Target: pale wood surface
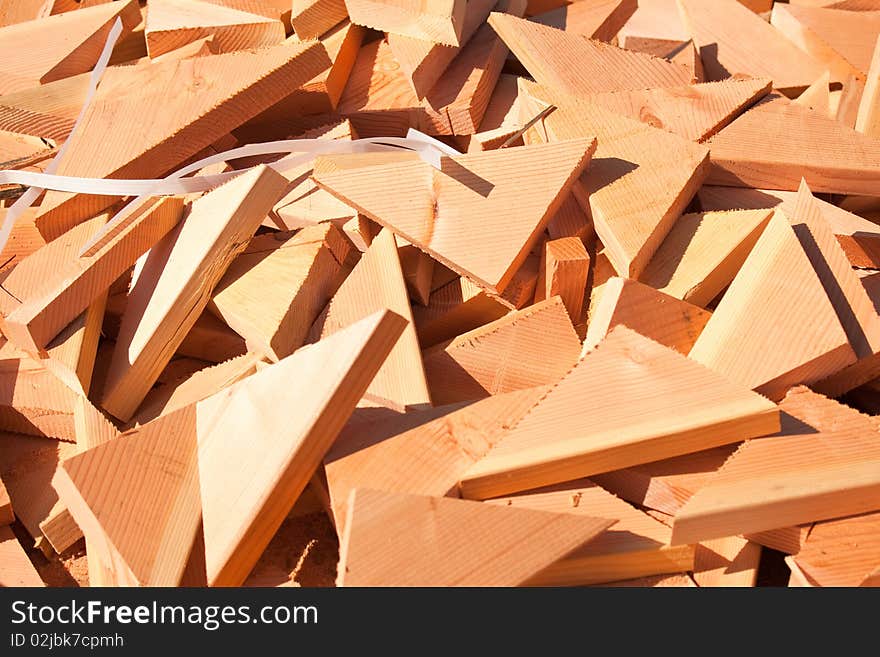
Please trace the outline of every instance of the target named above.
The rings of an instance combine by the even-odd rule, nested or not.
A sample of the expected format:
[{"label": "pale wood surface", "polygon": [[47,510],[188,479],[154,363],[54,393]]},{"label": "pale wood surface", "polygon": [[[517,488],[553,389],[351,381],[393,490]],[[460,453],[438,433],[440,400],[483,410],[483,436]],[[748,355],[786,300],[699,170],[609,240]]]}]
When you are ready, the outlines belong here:
[{"label": "pale wood surface", "polygon": [[695,554],[693,576],[698,585],[702,587],[754,587],[756,583],[761,555],[761,546],[738,536],[729,536],[723,538],[702,542],[695,546]]},{"label": "pale wood surface", "polygon": [[[544,247],[534,299],[536,303],[559,294],[573,324],[580,324],[584,319],[584,305],[589,275],[590,257],[580,237],[574,236],[547,240]],[[559,217],[558,213],[554,221]]]},{"label": "pale wood surface", "polygon": [[496,298],[489,295],[481,288],[465,277],[458,277],[448,283],[432,291],[430,302],[426,307],[415,307],[412,312],[421,347],[427,348],[450,339],[502,317],[508,313],[510,309]]},{"label": "pale wood surface", "polygon": [[610,42],[637,10],[637,0],[579,0],[570,4],[532,16],[532,21],[601,41]]},{"label": "pale wood surface", "polygon": [[880,37],[878,37],[868,71],[865,87],[859,104],[855,127],[857,131],[872,137],[880,138]]},{"label": "pale wood surface", "polygon": [[388,32],[408,36],[426,41],[454,46],[460,45],[467,4],[466,0],[353,0],[345,0],[345,5],[352,22],[384,32]]},{"label": "pale wood surface", "polygon": [[836,114],[832,110],[830,89],[830,75],[827,71],[796,98],[793,102],[799,104],[828,117],[834,118]]},{"label": "pale wood surface", "polygon": [[301,39],[315,38],[319,37],[348,17],[344,0],[292,0],[292,10],[290,22],[296,35]]},{"label": "pale wood surface", "polygon": [[0,526],[0,587],[41,587],[45,585],[30,560],[28,556],[9,527]]},{"label": "pale wood surface", "polygon": [[808,537],[800,551],[792,558],[811,585],[835,587],[875,586],[879,585],[877,569],[880,563],[880,513],[870,513],[854,517],[817,523],[813,526]]}]

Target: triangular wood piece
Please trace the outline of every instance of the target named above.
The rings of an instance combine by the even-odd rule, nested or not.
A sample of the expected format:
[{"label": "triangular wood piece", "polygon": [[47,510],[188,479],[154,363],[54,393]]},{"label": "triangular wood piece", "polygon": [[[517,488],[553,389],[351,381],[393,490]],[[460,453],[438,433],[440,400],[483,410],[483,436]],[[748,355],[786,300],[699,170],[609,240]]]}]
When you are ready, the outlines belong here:
[{"label": "triangular wood piece", "polygon": [[131,287],[103,392],[102,405],[108,412],[123,420],[130,419],[209,301],[213,289],[235,257],[244,250],[261,222],[288,184],[287,179],[266,166],[260,166],[235,178],[193,202],[186,220],[161,240],[146,256]]},{"label": "triangular wood piece", "polygon": [[249,350],[260,352],[274,361],[288,356],[304,343],[312,324],[345,279],[357,256],[354,247],[341,230],[331,223],[324,223],[298,232],[270,233],[253,238],[246,249],[233,261],[214,291],[209,309],[245,338]]},{"label": "triangular wood piece", "polygon": [[683,24],[677,8],[675,0],[639,0],[638,8],[633,16],[621,30],[619,36],[622,48],[635,49],[631,41],[650,39],[650,40],[682,43],[687,41],[690,37]]},{"label": "triangular wood piece", "polygon": [[702,307],[707,306],[734,278],[772,215],[773,210],[748,210],[744,211],[723,211],[687,214],[680,217],[640,277],[640,281],[664,293]]},{"label": "triangular wood piece", "polygon": [[546,85],[561,93],[582,96],[608,91],[665,87],[676,87],[690,84],[693,80],[690,72],[684,67],[641,53],[627,51],[599,41],[593,41],[583,36],[503,14],[491,13],[489,23],[539,84]]},{"label": "triangular wood piece", "polygon": [[100,248],[82,257],[78,253],[86,243],[103,225],[108,217],[101,216],[78,225],[22,262],[4,282],[4,288],[21,301],[3,320],[4,334],[21,348],[31,353],[38,353],[82,312],[147,251],[176,225],[182,215],[184,201],[180,196],[148,200],[111,235]]},{"label": "triangular wood piece", "polygon": [[109,3],[3,27],[0,31],[0,92],[4,94],[87,72],[96,64],[105,44],[106,39],[117,18],[122,20],[124,31],[131,31],[142,19],[136,0],[129,0],[118,3]]},{"label": "triangular wood piece", "polygon": [[368,393],[374,398],[403,408],[409,405],[429,404],[431,400],[424,373],[418,340],[413,323],[409,300],[399,260],[395,236],[385,228],[373,241],[369,248],[330,301],[324,313],[316,321],[312,329],[313,338],[323,338],[384,308],[392,310],[407,321],[407,326],[391,353],[368,388]]},{"label": "triangular wood piece", "polygon": [[880,38],[878,38],[872,58],[864,90],[859,103],[855,126],[857,131],[875,138],[880,138]]},{"label": "triangular wood piece", "polygon": [[856,361],[856,356],[831,302],[803,247],[783,215],[775,213],[714,312],[690,353],[690,358],[707,366],[733,381],[759,391],[774,399],[780,399],[790,387],[799,383],[811,384],[824,379]]},{"label": "triangular wood piece", "polygon": [[454,46],[461,46],[461,38],[467,4],[467,0],[445,0],[441,2],[414,2],[410,0],[345,0],[345,5],[352,22],[375,30],[408,36],[426,41]]},{"label": "triangular wood piece", "polygon": [[834,82],[846,82],[850,75],[864,76],[868,71],[874,46],[880,33],[880,11],[853,12],[821,7],[790,5],[774,4],[771,20],[772,24],[801,49],[828,68]]},{"label": "triangular wood piece", "polygon": [[454,491],[461,476],[503,436],[511,422],[517,421],[547,392],[545,387],[530,389],[496,395],[470,404],[459,404],[390,415],[355,422],[355,417],[347,424],[326,456],[324,463],[331,508],[338,532],[344,528],[349,493],[356,488],[372,488],[380,490],[436,496],[445,496]]},{"label": "triangular wood piece", "polygon": [[746,534],[872,511],[880,510],[880,434],[872,421],[856,411],[799,386],[789,392],[780,405],[785,417],[781,434],[764,439],[748,441],[725,463],[703,488],[696,492],[677,513],[673,525],[673,543],[681,544],[738,534]]},{"label": "triangular wood piece", "polygon": [[[853,267],[880,268],[880,228],[874,223],[821,199],[815,198],[814,203],[821,209],[823,217],[830,227]],[[779,207],[789,217],[794,216],[797,192],[716,186],[703,186],[697,193],[700,205],[705,210],[724,210]]]},{"label": "triangular wood piece", "polygon": [[0,129],[27,135],[60,141],[68,137],[85,100],[89,85],[89,74],[80,74],[38,86],[27,88],[0,96]]},{"label": "triangular wood piece", "polygon": [[577,586],[611,582],[666,573],[674,573],[694,570],[694,546],[670,546],[670,532],[669,528],[586,479],[574,481],[505,498],[496,498],[486,503],[615,520],[615,524],[608,530],[531,578],[528,584],[536,586]]},{"label": "triangular wood piece", "polygon": [[601,41],[610,42],[636,11],[637,7],[637,0],[581,0],[533,16],[529,20]]},{"label": "triangular wood piece", "polygon": [[319,37],[346,19],[348,15],[345,4],[345,0],[292,0],[292,11],[290,21],[292,27],[298,39],[310,39]]},{"label": "triangular wood piece", "polygon": [[811,586],[837,587],[880,586],[880,513],[870,513],[849,518],[817,523],[813,526],[808,537],[800,551],[792,558]]},{"label": "triangular wood piece", "polygon": [[880,318],[872,301],[852,267],[822,214],[822,209],[803,180],[790,222],[823,285],[845,331],[858,361],[813,386],[815,391],[831,397],[837,397],[863,384],[880,376]]},{"label": "triangular wood piece", "polygon": [[819,113],[824,116],[834,118],[835,114],[831,110],[831,98],[829,89],[830,85],[830,74],[827,72],[796,98],[793,102],[801,105]]},{"label": "triangular wood piece", "polygon": [[454,280],[432,291],[429,304],[425,307],[414,307],[413,316],[420,343],[423,347],[427,348],[448,340],[500,318],[511,310],[497,298],[486,293],[483,289],[464,277],[456,277]]},{"label": "triangular wood piece", "polygon": [[[525,259],[531,246],[564,199],[566,193],[587,165],[595,147],[594,139],[581,138],[556,144],[481,152],[443,158],[440,171],[418,160],[339,171],[321,171],[317,162],[314,177],[318,184],[382,225],[386,226],[455,271],[471,278],[492,292],[502,292]],[[395,194],[380,193],[383,181],[396,180]],[[542,170],[542,177],[534,176],[536,170]],[[481,222],[470,221],[474,217],[482,217]]]},{"label": "triangular wood piece", "polygon": [[863,135],[834,120],[788,100],[775,92],[757,104],[707,142],[712,152],[712,164],[707,184],[789,190],[796,190],[803,176],[814,191],[849,194],[875,194],[880,182],[880,140]]},{"label": "triangular wood piece", "polygon": [[686,355],[690,350],[710,318],[711,313],[695,305],[675,298],[637,281],[612,276],[591,299],[589,320],[583,349],[588,350],[598,345],[615,326],[624,325],[646,337]]},{"label": "triangular wood piece", "polygon": [[258,48],[280,44],[285,38],[285,30],[281,21],[235,9],[220,4],[195,0],[154,0],[148,7],[144,32],[149,56],[154,58],[210,35],[214,45],[220,53],[252,48]]},{"label": "triangular wood piece", "polygon": [[[322,44],[311,42],[303,45],[287,44],[251,52],[246,51],[191,59],[109,69],[76,134],[71,137],[57,173],[72,176],[124,178],[153,178],[167,173],[238,126],[280,100],[293,89],[306,82],[330,64]],[[48,238],[52,238],[110,205],[114,197],[47,192],[36,220],[38,228]],[[141,120],[135,123],[117,118],[137,115]],[[188,92],[195,84],[201,90],[197,95]]]},{"label": "triangular wood piece", "polygon": [[532,133],[539,141],[554,141],[596,134],[599,142],[590,168],[581,180],[587,194],[595,228],[605,247],[606,253],[620,276],[635,278],[640,274],[707,175],[709,155],[706,148],[664,131],[616,114],[597,105],[554,93],[544,88],[521,81],[533,102],[523,102],[525,114],[535,116],[543,105],[551,104],[558,108],[542,120]]},{"label": "triangular wood piece", "polygon": [[678,0],[678,7],[684,24],[699,50],[708,79],[721,80],[738,73],[773,79],[774,88],[784,91],[798,91],[810,86],[824,71],[824,67],[812,58],[765,21],[736,0],[718,0],[708,3],[703,0]]},{"label": "triangular wood piece", "polygon": [[0,526],[0,587],[41,587],[45,586],[27,554],[9,527]]},{"label": "triangular wood piece", "polygon": [[[446,498],[438,498],[359,489],[352,491],[346,528],[341,541],[338,586],[520,586],[556,561],[603,533],[615,521],[564,513],[555,513]],[[389,545],[388,535],[394,535],[395,541]]]},{"label": "triangular wood piece", "polygon": [[445,404],[482,398],[487,396],[556,382],[574,366],[580,353],[580,342],[560,298],[555,297],[511,314],[457,337],[449,343],[438,345],[427,350],[423,354],[426,375],[434,404]]},{"label": "triangular wood piece", "polygon": [[694,569],[694,579],[700,587],[754,587],[756,584],[761,555],[761,546],[738,536],[729,536],[723,538],[702,542],[695,546]]},{"label": "triangular wood piece", "polygon": [[62,498],[87,537],[90,546],[104,563],[113,563],[116,553],[121,556],[133,580],[142,586],[175,586],[180,583],[201,527],[201,504],[199,494],[197,423],[195,406],[182,409],[146,426],[129,432],[65,461],[56,485]]},{"label": "triangular wood piece", "polygon": [[591,102],[617,113],[679,135],[693,141],[704,141],[734,120],[739,113],[758,99],[770,92],[771,83],[768,79],[747,78],[676,87],[608,92],[589,96]]},{"label": "triangular wood piece", "polygon": [[[406,325],[402,317],[386,310],[378,312],[315,344],[300,349],[292,355],[197,404],[200,476],[208,581],[211,586],[241,586],[297,500]],[[280,406],[296,410],[293,413],[272,412]]]},{"label": "triangular wood piece", "polygon": [[407,289],[412,301],[423,306],[428,306],[435,262],[427,253],[410,244],[404,244],[397,249]]},{"label": "triangular wood piece", "polygon": [[[483,499],[706,449],[779,431],[779,412],[773,403],[742,386],[730,382],[697,363],[620,325],[594,350],[590,352],[525,416],[495,448],[463,477],[460,485],[463,496]],[[571,400],[591,400],[589,405]]]},{"label": "triangular wood piece", "polygon": [[[547,240],[544,246],[534,300],[538,302],[559,294],[573,324],[578,325],[584,320],[584,306],[590,267],[590,258],[581,238],[575,236]],[[570,196],[565,205],[577,204]],[[559,217],[558,213],[550,223],[556,222]],[[557,222],[556,229],[561,228]]]},{"label": "triangular wood piece", "polygon": [[[423,98],[434,86],[461,50],[460,47],[451,46],[393,33],[388,33],[387,38],[388,44],[395,58],[410,82],[418,98]],[[485,21],[494,6],[498,4],[497,0],[470,0],[465,8],[461,37],[462,45],[466,44]]]}]

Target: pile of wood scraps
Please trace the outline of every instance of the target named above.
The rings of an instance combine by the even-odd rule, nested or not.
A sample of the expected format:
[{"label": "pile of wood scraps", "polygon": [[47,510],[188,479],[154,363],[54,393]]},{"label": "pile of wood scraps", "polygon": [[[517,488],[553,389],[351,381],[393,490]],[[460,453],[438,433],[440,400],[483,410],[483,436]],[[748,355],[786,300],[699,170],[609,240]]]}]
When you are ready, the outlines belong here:
[{"label": "pile of wood scraps", "polygon": [[632,0],[38,0],[0,7],[0,586],[455,586],[878,586],[880,574],[880,1]]}]

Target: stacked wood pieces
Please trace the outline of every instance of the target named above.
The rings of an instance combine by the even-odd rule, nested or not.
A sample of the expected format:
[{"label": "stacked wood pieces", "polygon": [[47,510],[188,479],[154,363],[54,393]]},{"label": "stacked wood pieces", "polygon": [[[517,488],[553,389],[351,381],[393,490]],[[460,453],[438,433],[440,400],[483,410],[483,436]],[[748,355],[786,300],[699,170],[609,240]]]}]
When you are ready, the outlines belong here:
[{"label": "stacked wood pieces", "polygon": [[97,3],[22,2],[0,7],[0,132],[0,218],[0,586],[58,585],[46,559],[82,586],[258,586],[301,584],[351,586],[879,586],[880,572],[880,4],[703,0],[122,0]]}]

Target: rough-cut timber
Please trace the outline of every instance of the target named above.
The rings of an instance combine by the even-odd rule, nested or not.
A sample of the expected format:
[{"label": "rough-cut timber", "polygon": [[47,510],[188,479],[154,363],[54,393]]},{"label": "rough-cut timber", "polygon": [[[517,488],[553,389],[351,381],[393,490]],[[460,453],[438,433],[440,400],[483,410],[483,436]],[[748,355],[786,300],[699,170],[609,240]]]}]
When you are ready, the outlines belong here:
[{"label": "rough-cut timber", "polygon": [[346,19],[348,15],[345,5],[345,0],[292,0],[292,10],[290,22],[297,37],[301,39],[310,39],[319,37]]},{"label": "rough-cut timber", "polygon": [[[529,579],[557,560],[601,534],[616,521],[565,513],[555,513],[515,507],[490,505],[471,501],[357,489],[351,493],[346,528],[341,541],[339,572],[337,582],[339,586],[514,586],[526,584]],[[387,539],[389,535],[396,537],[390,546]]]},{"label": "rough-cut timber", "polygon": [[381,31],[408,36],[426,41],[454,46],[461,45],[462,30],[465,22],[467,0],[345,0],[346,9],[353,23]]},{"label": "rough-cut timber", "polygon": [[433,402],[438,405],[477,399],[492,395],[556,382],[573,367],[579,356],[580,343],[560,297],[553,297],[461,335],[450,342],[434,346],[423,353],[425,371]]},{"label": "rough-cut timber", "polygon": [[534,300],[538,302],[556,295],[560,296],[567,312],[573,324],[580,324],[583,320],[585,296],[588,282],[590,261],[589,255],[580,237],[566,237],[547,240],[543,251]]},{"label": "rough-cut timber", "polygon": [[579,0],[573,3],[532,16],[532,21],[601,41],[610,42],[636,11],[637,7],[637,0]]},{"label": "rough-cut timber", "polygon": [[[460,484],[463,496],[483,499],[706,449],[779,431],[779,413],[773,403],[742,386],[729,381],[681,355],[622,326],[615,328],[598,348],[588,353],[510,432],[493,450],[466,473]],[[589,406],[575,400],[591,399]],[[612,400],[628,400],[624,405]]]},{"label": "rough-cut timber", "polygon": [[45,585],[27,555],[10,528],[5,526],[0,526],[0,587],[41,587]]},{"label": "rough-cut timber", "polygon": [[854,363],[856,356],[825,289],[797,236],[783,215],[775,213],[717,307],[690,353],[690,357],[726,377],[775,399],[780,399],[792,385],[815,383]]},{"label": "rough-cut timber", "polygon": [[880,37],[878,37],[874,50],[865,85],[859,104],[855,127],[857,131],[875,138],[880,138]]},{"label": "rough-cut timber", "polygon": [[821,522],[814,524],[802,549],[792,558],[810,586],[844,587],[863,586],[880,587],[880,513],[871,513],[844,519]]}]

